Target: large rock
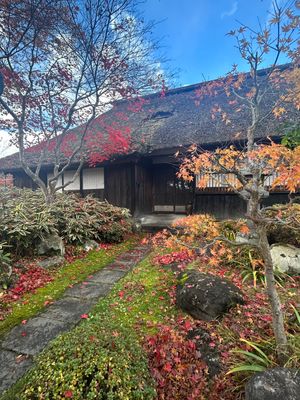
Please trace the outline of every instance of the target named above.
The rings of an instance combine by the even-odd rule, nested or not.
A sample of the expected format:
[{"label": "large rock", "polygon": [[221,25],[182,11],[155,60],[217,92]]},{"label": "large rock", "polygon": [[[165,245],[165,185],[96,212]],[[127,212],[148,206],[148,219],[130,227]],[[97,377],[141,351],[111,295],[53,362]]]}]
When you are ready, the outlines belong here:
[{"label": "large rock", "polygon": [[57,255],[64,256],[65,252],[65,249],[63,241],[61,237],[60,237],[56,234],[50,234],[42,240],[40,242],[37,247],[37,251],[39,255]]},{"label": "large rock", "polygon": [[58,256],[53,256],[40,261],[37,264],[38,266],[46,269],[54,267],[56,267],[63,264],[65,261],[64,257]]},{"label": "large rock", "polygon": [[247,383],[245,389],[245,400],[300,400],[300,371],[296,369],[280,368],[273,368],[253,375]]},{"label": "large rock", "polygon": [[237,304],[243,304],[244,302],[241,291],[233,284],[227,280],[210,274],[203,273],[193,270],[189,270],[179,275],[179,282],[176,289],[176,305],[196,319],[210,321],[219,317],[226,313],[229,309]]},{"label": "large rock", "polygon": [[290,274],[294,274],[299,275],[300,273],[300,249],[294,246],[286,244],[273,244],[270,249],[273,263],[274,264],[274,268],[281,272]]}]

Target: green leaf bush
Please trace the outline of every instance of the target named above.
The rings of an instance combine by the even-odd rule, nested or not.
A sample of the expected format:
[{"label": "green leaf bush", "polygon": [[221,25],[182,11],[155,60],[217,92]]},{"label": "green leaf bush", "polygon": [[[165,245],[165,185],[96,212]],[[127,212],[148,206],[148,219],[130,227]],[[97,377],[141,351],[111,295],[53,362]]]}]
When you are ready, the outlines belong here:
[{"label": "green leaf bush", "polygon": [[101,400],[149,400],[155,398],[154,382],[149,372],[145,353],[131,329],[122,326],[116,321],[107,319],[100,321],[88,320],[72,331],[59,337],[39,356],[36,367],[25,376],[25,384],[17,398],[21,400],[36,400],[41,399],[46,400],[71,398],[75,400],[90,400],[94,399]]},{"label": "green leaf bush", "polygon": [[0,291],[2,288],[5,289],[9,286],[10,282],[11,284],[12,279],[11,274],[12,276],[12,270],[10,253],[8,253],[7,248],[7,244],[5,243],[0,243]]},{"label": "green leaf bush", "polygon": [[34,253],[38,243],[51,234],[58,234],[66,243],[75,244],[82,244],[88,240],[94,240],[106,242],[121,242],[127,233],[131,231],[130,215],[127,209],[113,206],[106,201],[102,202],[90,196],[80,198],[73,194],[58,194],[54,202],[48,206],[45,202],[44,197],[41,191],[34,191],[27,189],[18,189],[0,190],[0,241],[4,241],[11,246],[11,252],[20,255]]}]

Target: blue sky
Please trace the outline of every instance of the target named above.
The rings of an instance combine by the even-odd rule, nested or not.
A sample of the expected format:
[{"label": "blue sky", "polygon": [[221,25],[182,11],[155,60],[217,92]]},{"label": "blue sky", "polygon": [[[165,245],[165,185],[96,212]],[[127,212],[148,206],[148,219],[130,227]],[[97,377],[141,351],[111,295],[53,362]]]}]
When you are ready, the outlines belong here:
[{"label": "blue sky", "polygon": [[[162,21],[154,28],[154,36],[162,39],[167,57],[171,60],[171,67],[180,69],[178,76],[178,85],[185,85],[203,81],[204,76],[206,80],[216,78],[225,74],[231,67],[233,63],[239,63],[238,51],[234,47],[234,38],[224,35],[239,24],[235,20],[256,27],[258,16],[263,24],[267,21],[267,17],[271,4],[271,0],[149,0],[141,5],[146,20]],[[245,65],[240,65],[241,70],[245,70]]]}]

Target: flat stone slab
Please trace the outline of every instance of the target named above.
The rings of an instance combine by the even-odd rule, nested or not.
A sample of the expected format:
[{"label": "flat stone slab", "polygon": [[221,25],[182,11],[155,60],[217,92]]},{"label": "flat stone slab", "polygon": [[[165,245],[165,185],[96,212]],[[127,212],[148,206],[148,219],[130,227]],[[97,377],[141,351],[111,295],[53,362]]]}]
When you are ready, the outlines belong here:
[{"label": "flat stone slab", "polygon": [[20,355],[11,351],[1,350],[0,353],[0,393],[9,388],[13,384],[21,377],[25,374],[26,371],[30,368],[33,363],[32,359],[28,356]]},{"label": "flat stone slab", "polygon": [[2,348],[27,355],[37,355],[48,343],[50,341],[64,331],[68,330],[70,327],[70,323],[50,319],[41,317],[37,317],[32,319],[31,319],[24,325],[20,325],[12,329],[12,330],[6,337],[2,343]]},{"label": "flat stone slab", "polygon": [[126,261],[127,262],[132,262],[130,263],[134,264],[143,258],[143,256],[139,254],[135,254],[125,253],[124,255],[120,256],[117,260],[118,262],[122,262]]},{"label": "flat stone slab", "polygon": [[130,261],[117,261],[113,263],[108,265],[105,269],[107,270],[111,270],[128,271],[132,268],[132,262]]},{"label": "flat stone slab", "polygon": [[[77,284],[70,288],[65,291],[65,297],[75,297],[85,299],[92,299],[96,300],[101,297],[107,295],[113,285],[106,283],[96,283],[89,281],[87,281],[83,284]],[[93,279],[95,278],[90,278]]]},{"label": "flat stone slab", "polygon": [[128,271],[124,270],[117,270],[105,268],[104,269],[95,274],[94,274],[92,278],[88,279],[88,282],[100,284],[113,284],[123,277],[126,273]]},{"label": "flat stone slab", "polygon": [[94,302],[90,300],[86,300],[75,298],[69,297],[65,297],[60,300],[56,301],[53,305],[49,306],[45,312],[39,315],[40,317],[44,317],[55,320],[62,321],[75,325],[80,319],[81,315],[87,313],[91,308],[94,304]]}]

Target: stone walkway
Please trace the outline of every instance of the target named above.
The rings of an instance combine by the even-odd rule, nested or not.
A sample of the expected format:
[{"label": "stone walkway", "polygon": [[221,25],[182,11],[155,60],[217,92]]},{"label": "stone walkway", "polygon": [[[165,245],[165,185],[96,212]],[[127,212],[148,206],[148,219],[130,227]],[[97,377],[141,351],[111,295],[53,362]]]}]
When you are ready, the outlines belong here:
[{"label": "stone walkway", "polygon": [[54,303],[37,316],[27,321],[26,324],[17,326],[8,333],[0,345],[0,394],[16,382],[32,365],[34,361],[34,357],[40,353],[50,341],[63,332],[69,330],[81,321],[81,315],[89,312],[99,299],[107,295],[110,291],[115,283],[145,257],[149,250],[148,245],[139,245],[132,250],[124,253],[117,257],[115,261],[99,271],[82,283],[77,284],[66,290],[63,297]]}]

